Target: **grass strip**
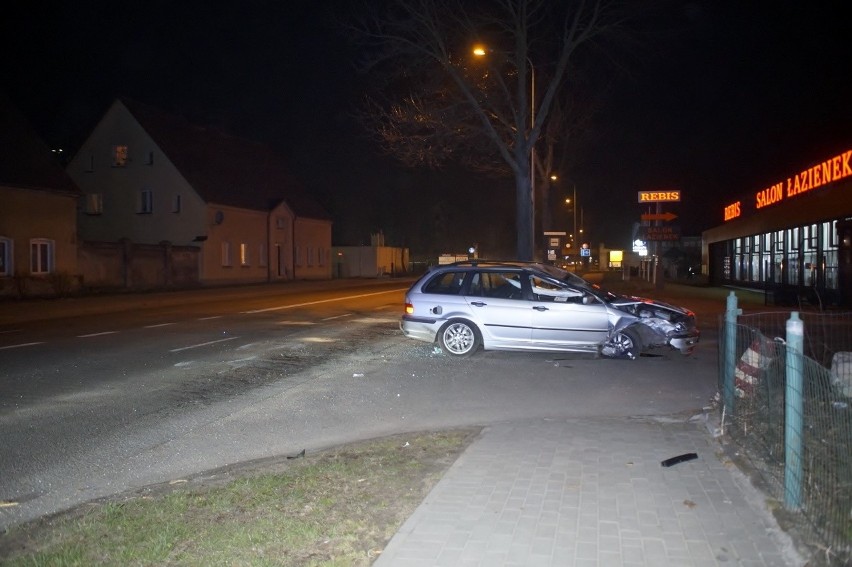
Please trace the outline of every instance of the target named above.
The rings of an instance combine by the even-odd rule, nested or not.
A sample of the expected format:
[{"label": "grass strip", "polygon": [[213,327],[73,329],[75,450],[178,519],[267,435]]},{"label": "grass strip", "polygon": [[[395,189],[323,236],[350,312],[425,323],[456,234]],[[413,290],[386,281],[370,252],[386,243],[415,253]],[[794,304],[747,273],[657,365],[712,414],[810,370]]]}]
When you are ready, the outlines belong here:
[{"label": "grass strip", "polygon": [[61,514],[16,527],[0,537],[0,563],[13,567],[122,565],[127,566],[171,565],[244,566],[369,566],[398,529],[479,431],[466,430],[401,435],[345,446],[297,459],[276,459],[228,470],[227,474],[206,474],[185,483],[162,485],[86,504]]}]

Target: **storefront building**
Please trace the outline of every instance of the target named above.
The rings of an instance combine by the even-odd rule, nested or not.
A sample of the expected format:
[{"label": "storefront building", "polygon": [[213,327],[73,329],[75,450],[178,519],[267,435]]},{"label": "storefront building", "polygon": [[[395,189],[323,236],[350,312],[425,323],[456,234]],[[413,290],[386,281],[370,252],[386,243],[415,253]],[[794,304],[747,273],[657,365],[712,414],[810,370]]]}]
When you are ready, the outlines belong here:
[{"label": "storefront building", "polygon": [[719,214],[724,223],[706,231],[702,234],[702,263],[712,285],[732,285],[766,290],[768,301],[777,304],[796,304],[803,301],[825,307],[852,307],[852,149],[847,149],[818,163],[788,174],[773,184],[725,206]]}]

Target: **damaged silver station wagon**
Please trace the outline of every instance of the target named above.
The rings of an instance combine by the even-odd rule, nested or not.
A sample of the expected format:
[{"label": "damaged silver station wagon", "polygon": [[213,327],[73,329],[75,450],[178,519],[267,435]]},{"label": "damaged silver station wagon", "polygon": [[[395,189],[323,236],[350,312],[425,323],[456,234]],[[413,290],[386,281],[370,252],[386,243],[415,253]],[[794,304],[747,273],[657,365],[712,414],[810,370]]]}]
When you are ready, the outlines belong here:
[{"label": "damaged silver station wagon", "polygon": [[469,356],[481,347],[487,350],[553,351],[590,352],[613,358],[635,358],[645,351],[660,347],[670,347],[689,355],[699,339],[694,313],[686,309],[648,299],[622,296],[605,291],[574,274],[551,265],[519,262],[494,262],[471,260],[437,267],[424,275],[407,291],[405,298],[405,311],[400,323],[401,330],[407,337],[431,343],[437,342],[446,353],[459,357]]}]

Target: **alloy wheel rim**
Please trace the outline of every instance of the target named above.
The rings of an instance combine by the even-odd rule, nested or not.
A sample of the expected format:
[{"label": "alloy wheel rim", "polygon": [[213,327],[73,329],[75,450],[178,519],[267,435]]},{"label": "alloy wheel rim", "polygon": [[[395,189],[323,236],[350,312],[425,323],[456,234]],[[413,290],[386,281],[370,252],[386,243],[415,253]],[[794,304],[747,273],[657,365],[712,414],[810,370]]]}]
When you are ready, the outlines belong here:
[{"label": "alloy wheel rim", "polygon": [[462,354],[468,351],[473,341],[473,336],[472,331],[467,325],[455,324],[447,328],[445,335],[445,343],[450,351],[457,354]]}]

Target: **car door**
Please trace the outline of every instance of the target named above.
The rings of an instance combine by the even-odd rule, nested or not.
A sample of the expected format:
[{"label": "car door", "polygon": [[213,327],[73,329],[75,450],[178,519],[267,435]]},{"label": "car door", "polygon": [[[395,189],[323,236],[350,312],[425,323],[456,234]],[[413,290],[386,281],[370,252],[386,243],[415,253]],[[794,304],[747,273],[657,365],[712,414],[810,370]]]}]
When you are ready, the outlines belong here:
[{"label": "car door", "polygon": [[531,322],[533,315],[531,303],[526,299],[519,272],[491,270],[480,270],[473,274],[465,298],[477,324],[483,333],[483,339],[492,346],[498,346],[506,348],[521,348],[527,346],[531,339]]},{"label": "car door", "polygon": [[535,346],[557,348],[589,348],[603,342],[609,334],[609,321],[608,312],[604,303],[581,288],[577,288],[558,281],[546,279],[531,273],[529,278],[533,301],[532,310],[532,341]]}]

